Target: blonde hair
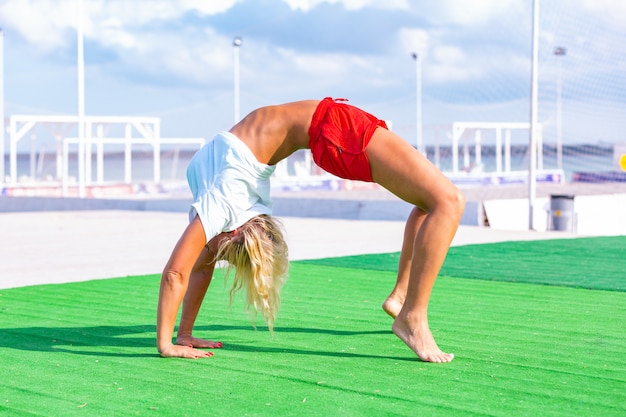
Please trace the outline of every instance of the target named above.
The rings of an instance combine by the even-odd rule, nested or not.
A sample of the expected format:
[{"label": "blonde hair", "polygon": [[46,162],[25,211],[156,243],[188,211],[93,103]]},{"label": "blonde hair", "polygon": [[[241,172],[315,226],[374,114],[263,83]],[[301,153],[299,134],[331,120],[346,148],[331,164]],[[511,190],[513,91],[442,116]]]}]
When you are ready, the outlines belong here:
[{"label": "blonde hair", "polygon": [[232,233],[229,238],[223,240],[219,246],[216,258],[227,262],[226,278],[234,267],[235,271],[234,280],[230,293],[231,303],[235,294],[244,287],[246,291],[246,303],[248,310],[253,306],[255,316],[260,310],[272,332],[275,318],[280,306],[280,291],[285,281],[288,270],[288,249],[281,230],[281,225],[278,220],[267,215],[259,215],[251,219]]}]

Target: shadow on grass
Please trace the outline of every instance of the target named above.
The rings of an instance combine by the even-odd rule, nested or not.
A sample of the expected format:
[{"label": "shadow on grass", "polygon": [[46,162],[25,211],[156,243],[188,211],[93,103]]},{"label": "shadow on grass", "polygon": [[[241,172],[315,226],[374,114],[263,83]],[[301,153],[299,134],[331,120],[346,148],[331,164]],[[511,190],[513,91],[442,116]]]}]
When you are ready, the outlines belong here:
[{"label": "shadow on grass", "polygon": [[[354,331],[349,330],[331,329],[308,328],[296,327],[274,327],[274,332],[279,333],[299,333],[322,334],[341,336],[372,335],[392,334],[391,330]],[[267,326],[255,326],[251,324],[250,326],[215,325],[199,326],[194,326],[194,331],[236,331],[246,330],[257,331],[269,331]]]},{"label": "shadow on grass", "polygon": [[[156,353],[154,334],[156,330],[154,325],[138,325],[130,326],[55,327],[28,327],[0,329],[0,348],[57,353],[67,353],[103,357],[147,358],[160,356]],[[232,343],[225,341],[223,350],[275,354],[312,355],[332,357],[384,359],[410,361],[414,361],[418,358],[386,356],[334,351],[296,349],[289,347],[272,347]],[[329,329],[280,327],[275,329],[275,333],[297,333],[324,334],[336,336],[371,335],[392,335],[391,330],[355,331]],[[266,326],[256,330],[251,326],[207,325],[209,326],[197,326],[194,330],[203,332],[246,331],[268,331]],[[128,353],[128,349],[153,348],[155,353]],[[85,349],[90,347],[99,349]]]},{"label": "shadow on grass", "polygon": [[141,326],[105,326],[83,327],[36,327],[6,328],[0,329],[0,348],[8,348],[22,350],[46,352],[62,352],[86,355],[101,356],[146,357],[155,356],[151,354],[130,354],[122,352],[90,351],[80,349],[84,347],[102,347],[106,346],[119,348],[138,347],[151,347],[155,346],[153,338],[143,337],[126,337],[130,335],[138,335],[155,332],[155,325],[145,325]]},{"label": "shadow on grass", "polygon": [[[420,360],[416,357],[409,357],[389,356],[355,353],[350,353],[342,351],[329,351],[309,350],[289,348],[271,347],[252,345],[247,345],[232,343],[225,344],[223,349],[231,351],[257,353],[284,354],[331,357],[348,358],[382,359],[397,361],[408,361],[413,362]],[[410,352],[408,348],[406,352]]]}]

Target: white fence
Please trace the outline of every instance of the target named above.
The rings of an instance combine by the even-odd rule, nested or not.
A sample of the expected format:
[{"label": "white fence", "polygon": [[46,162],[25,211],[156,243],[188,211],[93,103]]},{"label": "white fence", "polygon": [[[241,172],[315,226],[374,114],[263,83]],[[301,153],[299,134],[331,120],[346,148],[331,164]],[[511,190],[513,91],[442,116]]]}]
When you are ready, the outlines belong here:
[{"label": "white fence", "polygon": [[[78,116],[70,115],[12,115],[9,120],[9,176],[0,175],[0,181],[13,186],[18,182],[18,163],[17,158],[19,142],[39,124],[53,129],[56,142],[56,179],[61,181],[65,196],[71,179],[69,171],[69,146],[76,145],[78,149],[78,183],[80,194],[84,196],[84,186],[94,184],[104,184],[104,167],[103,158],[105,146],[116,145],[124,147],[124,183],[130,183],[132,179],[132,148],[138,146],[148,146],[152,149],[153,169],[153,183],[161,182],[161,149],[163,145],[193,145],[199,148],[206,142],[204,138],[161,138],[160,133],[160,119],[156,117],[94,116],[84,116],[85,130],[84,138],[67,137],[67,133],[78,130]],[[30,150],[31,178],[34,171],[37,149],[32,145]],[[95,149],[96,161],[96,180],[92,178],[92,159]],[[5,155],[4,142],[0,141],[0,155]],[[29,180],[35,181],[34,177]]]}]

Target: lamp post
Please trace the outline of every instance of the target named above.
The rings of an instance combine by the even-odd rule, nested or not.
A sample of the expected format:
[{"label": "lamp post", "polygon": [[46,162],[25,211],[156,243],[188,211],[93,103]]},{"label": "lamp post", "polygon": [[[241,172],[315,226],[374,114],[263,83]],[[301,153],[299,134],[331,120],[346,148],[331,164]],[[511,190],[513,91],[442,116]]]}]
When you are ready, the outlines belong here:
[{"label": "lamp post", "polygon": [[537,153],[537,143],[538,123],[537,119],[538,109],[538,68],[539,14],[539,0],[532,0],[532,19],[531,68],[531,95],[530,118],[529,141],[529,174],[528,187],[529,230],[534,230],[534,208],[536,196],[536,175]]},{"label": "lamp post", "polygon": [[1,27],[0,29],[0,184],[4,184],[5,180],[5,121],[4,98],[4,33]]},{"label": "lamp post", "polygon": [[418,53],[412,53],[412,56],[416,63],[416,146],[418,151],[424,154],[423,146],[422,131],[422,88],[421,59]]},{"label": "lamp post", "polygon": [[557,136],[556,140],[557,160],[557,169],[563,169],[563,154],[562,147],[563,143],[562,132],[562,59],[559,57],[564,57],[567,53],[567,48],[560,46],[554,48],[553,54],[558,58],[558,77],[557,81],[556,118],[556,122]]},{"label": "lamp post", "polygon": [[78,162],[79,198],[85,198],[86,194],[85,186],[87,177],[86,166],[85,129],[85,95],[84,88],[85,82],[84,61],[83,16],[83,0],[78,0],[77,5],[77,85],[78,95],[77,99],[78,107],[77,115],[78,125]]},{"label": "lamp post", "polygon": [[234,61],[234,124],[238,123],[240,120],[240,81],[239,50],[242,44],[242,38],[238,36],[233,39]]}]

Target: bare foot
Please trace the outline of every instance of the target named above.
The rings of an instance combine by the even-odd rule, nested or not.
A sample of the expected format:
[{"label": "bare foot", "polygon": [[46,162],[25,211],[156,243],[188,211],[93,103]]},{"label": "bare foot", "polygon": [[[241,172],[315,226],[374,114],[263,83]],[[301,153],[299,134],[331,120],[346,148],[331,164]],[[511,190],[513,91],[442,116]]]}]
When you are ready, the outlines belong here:
[{"label": "bare foot", "polygon": [[439,363],[453,361],[454,354],[445,353],[441,351],[436,343],[432,334],[428,326],[427,319],[417,320],[413,326],[405,319],[398,317],[394,321],[392,328],[393,332],[410,348],[411,348],[422,361]]},{"label": "bare foot", "polygon": [[211,341],[193,337],[191,335],[187,336],[181,336],[177,336],[176,343],[179,345],[187,346],[191,346],[195,348],[204,348],[215,349],[222,348],[223,346],[222,342]]},{"label": "bare foot", "polygon": [[202,351],[194,348],[190,345],[186,346],[182,346],[177,344],[171,344],[171,343],[163,348],[159,349],[159,354],[163,357],[175,357],[193,359],[204,358],[213,356],[213,353],[209,352]]},{"label": "bare foot", "polygon": [[391,295],[385,300],[382,306],[383,310],[390,316],[393,318],[396,318],[403,306],[403,302],[396,298]]}]

